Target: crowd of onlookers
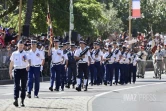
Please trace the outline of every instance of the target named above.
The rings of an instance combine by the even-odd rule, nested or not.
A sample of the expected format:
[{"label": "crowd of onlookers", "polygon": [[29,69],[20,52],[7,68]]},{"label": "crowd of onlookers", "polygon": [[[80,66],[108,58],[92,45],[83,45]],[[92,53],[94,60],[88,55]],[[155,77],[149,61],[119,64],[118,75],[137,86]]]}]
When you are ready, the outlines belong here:
[{"label": "crowd of onlookers", "polygon": [[[164,36],[159,34],[156,34],[153,39],[153,37],[151,33],[146,34],[146,35],[142,33],[138,33],[136,37],[129,38],[128,36],[128,32],[124,32],[120,33],[114,32],[114,33],[109,35],[107,39],[103,40],[101,36],[100,35],[97,39],[97,41],[101,43],[101,49],[105,49],[103,48],[108,46],[107,45],[113,41],[116,41],[117,43],[127,47],[132,45],[131,49],[137,52],[138,51],[140,46],[143,46],[148,53],[148,57],[147,58],[148,60],[152,59],[152,54],[151,49],[154,47],[152,43],[152,39],[156,43],[166,44],[164,42]],[[7,68],[9,65],[10,60],[10,56],[14,50],[15,51],[17,48],[17,42],[18,36],[15,32],[13,28],[4,28],[0,27],[0,69]],[[31,39],[36,39],[38,42],[38,48],[41,48],[45,50],[46,61],[50,61],[50,60],[49,56],[47,59],[47,52],[49,45],[49,40],[46,34],[45,34],[38,35],[32,35],[29,37],[28,38],[23,36],[20,38],[23,39],[25,42],[25,50],[29,50],[31,47]],[[90,38],[92,37],[87,37],[86,42],[90,47],[93,47],[93,43],[95,41]],[[66,42],[68,41],[68,37],[57,37],[62,44],[62,42]],[[76,46],[76,48],[79,44],[78,40],[76,43],[75,41]],[[49,66],[49,62],[45,65]],[[48,69],[46,72],[47,72],[50,70]]]}]

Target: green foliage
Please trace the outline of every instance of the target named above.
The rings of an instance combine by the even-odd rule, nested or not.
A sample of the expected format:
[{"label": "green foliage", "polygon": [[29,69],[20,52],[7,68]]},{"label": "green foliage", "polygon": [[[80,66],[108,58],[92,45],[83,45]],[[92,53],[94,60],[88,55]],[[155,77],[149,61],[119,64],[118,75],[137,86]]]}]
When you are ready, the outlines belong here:
[{"label": "green foliage", "polygon": [[[106,37],[115,30],[118,31],[124,30],[128,30],[128,22],[129,8],[129,4],[128,0],[73,0],[74,6],[73,11],[74,9],[74,30],[78,31],[81,35],[88,36],[96,36],[101,35]],[[50,8],[50,12],[53,25],[53,31],[55,35],[63,35],[63,33],[69,31],[69,4],[70,0],[34,0],[32,17],[30,31],[35,34],[46,33],[48,27],[46,22],[47,10],[47,1],[49,2]],[[166,3],[162,1],[158,0],[154,0],[153,2],[149,2],[152,0],[141,0],[141,11],[145,18],[133,19],[132,22],[132,28],[136,28],[143,33],[145,30],[150,31],[151,25],[153,28],[154,32],[166,32],[164,28],[166,25]],[[18,29],[18,12],[19,0],[2,0],[0,3],[0,24],[6,27],[13,27]],[[24,23],[26,7],[26,0],[23,0],[22,24]],[[4,9],[5,4],[6,2],[6,9]]]},{"label": "green foliage", "polygon": [[110,2],[108,5],[109,9],[104,8],[107,6],[103,5],[102,12],[102,14],[104,18],[103,20],[97,21],[93,21],[93,23],[97,29],[98,30],[98,34],[103,36],[103,38],[106,38],[115,31],[121,32],[119,31],[121,31],[123,27],[122,26],[122,22],[120,18],[117,18],[117,12],[118,14],[117,10],[114,9],[112,4]]}]

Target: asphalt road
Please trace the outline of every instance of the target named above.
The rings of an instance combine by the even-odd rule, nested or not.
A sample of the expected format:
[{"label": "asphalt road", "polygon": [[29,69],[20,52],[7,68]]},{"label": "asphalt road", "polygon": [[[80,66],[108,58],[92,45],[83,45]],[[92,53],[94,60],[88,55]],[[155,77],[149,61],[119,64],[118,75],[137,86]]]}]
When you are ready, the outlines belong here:
[{"label": "asphalt road", "polygon": [[[162,111],[166,111],[166,76],[164,73],[161,80],[155,79],[153,77],[153,72],[146,72],[145,78],[143,79],[137,79],[137,80],[136,84],[121,85],[115,86],[103,86],[105,85],[97,86],[89,86],[88,90],[87,92],[81,91],[83,92],[78,92],[71,88],[69,89],[65,89],[65,91],[53,92],[48,91],[49,86],[49,82],[42,82],[40,85],[39,100],[42,99],[40,100],[51,98],[63,98],[68,97],[72,98],[76,97],[85,100],[85,96],[86,98],[87,106],[85,110],[86,111],[115,111]],[[0,102],[6,100],[13,99],[13,85],[0,85]],[[27,98],[26,100],[33,101],[33,96],[32,94],[32,99],[30,100]],[[30,107],[32,105],[28,103],[27,103]],[[77,103],[71,103],[74,104],[78,104],[78,100]],[[59,101],[63,103],[63,100]],[[9,107],[11,104],[10,105],[5,107]],[[2,106],[3,104],[0,103]],[[78,105],[73,105],[76,106]],[[82,110],[81,108],[80,111]]]}]

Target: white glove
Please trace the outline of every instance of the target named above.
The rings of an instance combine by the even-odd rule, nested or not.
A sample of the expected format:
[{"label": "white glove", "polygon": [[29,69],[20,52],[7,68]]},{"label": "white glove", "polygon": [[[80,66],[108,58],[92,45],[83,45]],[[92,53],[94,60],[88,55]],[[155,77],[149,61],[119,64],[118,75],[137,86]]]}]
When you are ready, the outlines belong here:
[{"label": "white glove", "polygon": [[40,69],[41,73],[43,69],[43,66],[41,66]]}]

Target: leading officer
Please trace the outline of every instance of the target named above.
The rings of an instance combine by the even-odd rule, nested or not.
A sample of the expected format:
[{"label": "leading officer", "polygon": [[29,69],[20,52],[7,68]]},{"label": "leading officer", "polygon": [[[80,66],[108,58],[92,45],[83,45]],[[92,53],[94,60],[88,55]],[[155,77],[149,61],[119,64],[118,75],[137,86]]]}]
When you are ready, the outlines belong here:
[{"label": "leading officer", "polygon": [[20,40],[17,45],[18,49],[18,50],[12,53],[10,60],[11,60],[9,70],[10,77],[12,80],[12,68],[14,71],[14,98],[15,100],[13,104],[17,107],[18,107],[19,89],[20,91],[20,80],[21,82],[21,106],[24,107],[25,105],[24,106],[24,101],[26,94],[26,90],[27,78],[28,72],[27,72],[29,68],[28,63],[28,58],[27,60],[28,56],[27,53],[23,50],[24,46],[23,42],[24,41]]}]

